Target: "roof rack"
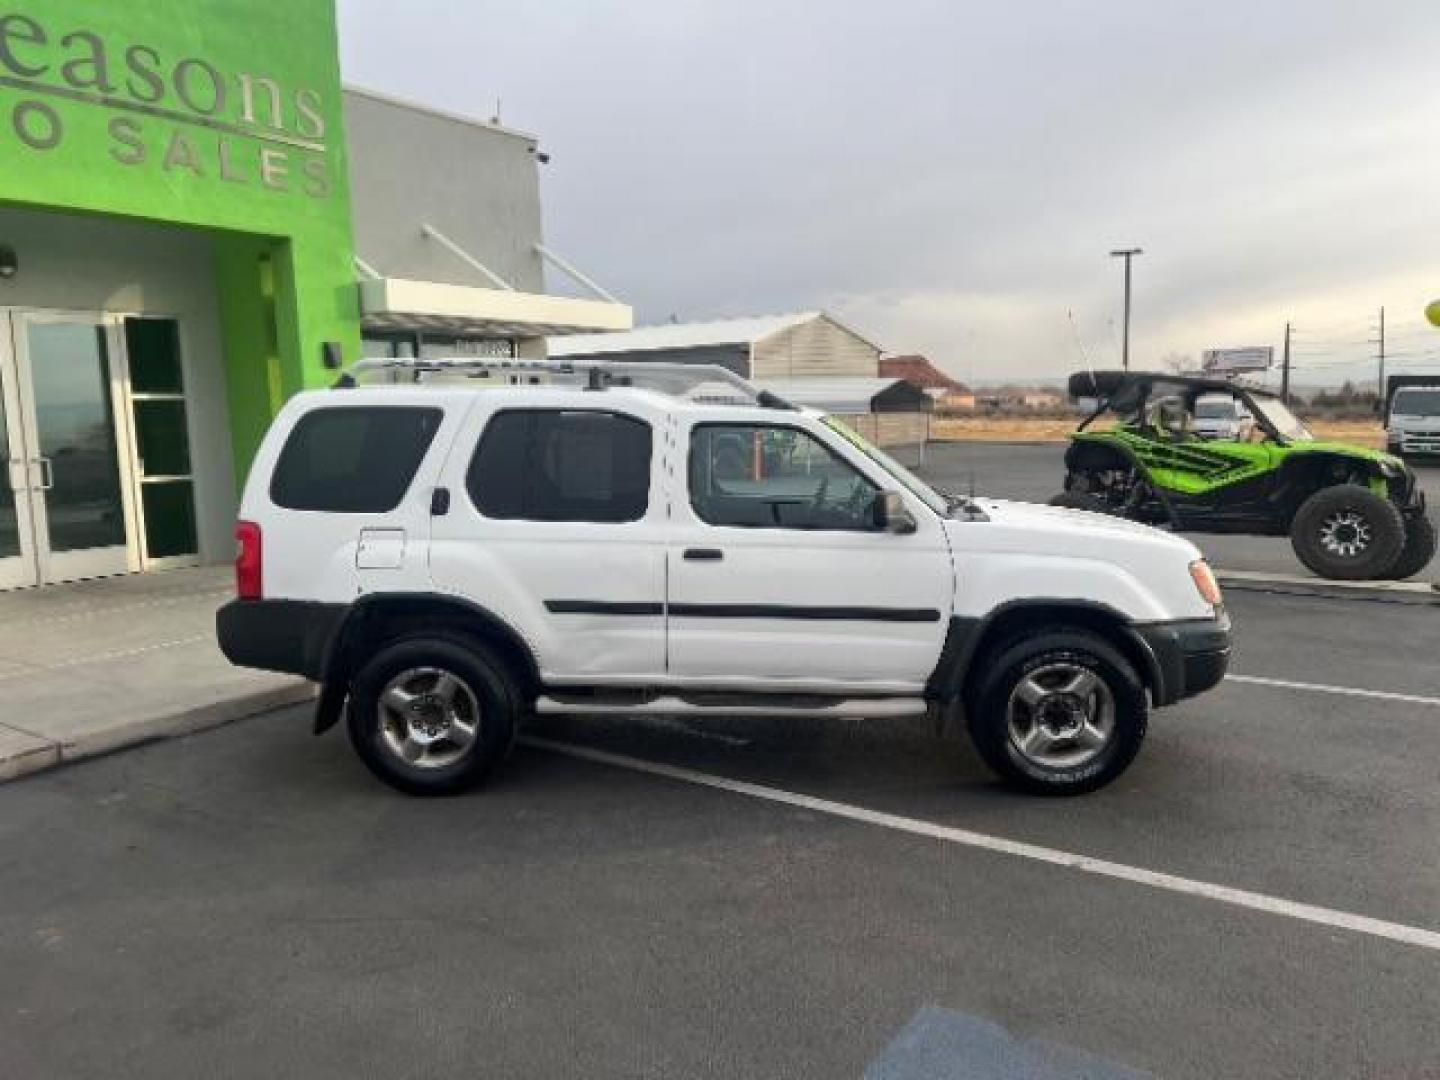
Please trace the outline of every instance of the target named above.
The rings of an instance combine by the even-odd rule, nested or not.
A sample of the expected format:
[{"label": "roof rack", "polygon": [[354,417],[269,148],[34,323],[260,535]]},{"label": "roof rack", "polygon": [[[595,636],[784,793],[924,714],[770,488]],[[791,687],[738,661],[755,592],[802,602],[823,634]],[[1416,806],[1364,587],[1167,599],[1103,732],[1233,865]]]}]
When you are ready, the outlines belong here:
[{"label": "roof rack", "polygon": [[700,403],[748,405],[792,410],[796,407],[720,365],[651,362],[576,361],[543,359],[504,359],[469,357],[441,358],[369,358],[356,361],[334,384],[335,390],[359,386],[366,377],[385,376],[376,381],[391,383],[422,384],[437,382],[452,385],[458,381],[486,381],[507,385],[511,376],[545,376],[549,385],[575,385],[594,392],[616,387],[636,387]]}]

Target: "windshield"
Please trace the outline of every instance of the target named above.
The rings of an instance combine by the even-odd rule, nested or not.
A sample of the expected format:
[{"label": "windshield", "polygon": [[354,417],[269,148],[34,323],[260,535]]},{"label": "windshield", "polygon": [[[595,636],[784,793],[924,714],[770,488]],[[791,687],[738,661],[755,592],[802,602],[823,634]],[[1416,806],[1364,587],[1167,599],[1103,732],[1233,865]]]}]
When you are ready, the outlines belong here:
[{"label": "windshield", "polygon": [[896,479],[899,483],[937,513],[943,515],[948,513],[949,507],[946,499],[908,469],[882,450],[872,444],[857,432],[829,416],[822,420],[826,426],[844,438]]},{"label": "windshield", "polygon": [[1431,416],[1440,416],[1440,389],[1403,389],[1396,392],[1392,402],[1391,414]]},{"label": "windshield", "polygon": [[1254,401],[1254,407],[1284,439],[1295,441],[1312,441],[1313,436],[1299,419],[1277,398],[1256,397]]},{"label": "windshield", "polygon": [[1237,413],[1234,403],[1229,401],[1200,401],[1195,405],[1194,414],[1197,419],[1234,419]]}]

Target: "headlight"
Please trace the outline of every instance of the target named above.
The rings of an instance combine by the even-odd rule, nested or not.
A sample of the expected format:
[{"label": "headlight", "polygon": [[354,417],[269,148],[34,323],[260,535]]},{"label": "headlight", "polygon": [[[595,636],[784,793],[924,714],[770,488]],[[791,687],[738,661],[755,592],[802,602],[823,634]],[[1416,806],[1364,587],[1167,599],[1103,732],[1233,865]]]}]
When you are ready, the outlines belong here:
[{"label": "headlight", "polygon": [[1222,604],[1223,599],[1220,587],[1211,568],[1205,560],[1201,559],[1189,564],[1189,571],[1197,590],[1204,601],[1214,607],[1218,607]]}]

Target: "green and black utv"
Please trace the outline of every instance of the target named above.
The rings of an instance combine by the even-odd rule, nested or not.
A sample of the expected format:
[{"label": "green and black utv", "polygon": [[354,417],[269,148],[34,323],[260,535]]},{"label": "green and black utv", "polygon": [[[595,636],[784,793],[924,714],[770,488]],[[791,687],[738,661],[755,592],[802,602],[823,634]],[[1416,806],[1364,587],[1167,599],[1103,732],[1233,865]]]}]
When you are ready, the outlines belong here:
[{"label": "green and black utv", "polygon": [[[1279,397],[1220,379],[1137,372],[1079,372],[1069,379],[1068,392],[1076,400],[1094,399],[1095,407],[1070,439],[1063,492],[1051,504],[1106,513],[1185,531],[1289,536],[1298,558],[1318,576],[1336,579],[1401,579],[1420,572],[1434,555],[1438,538],[1413,471],[1398,457],[1357,446],[1316,440]],[[1235,401],[1234,415],[1246,418],[1235,439],[1206,439],[1194,432],[1196,402],[1203,398],[1207,404],[1221,398]],[[1118,422],[1107,430],[1091,429],[1096,419],[1112,413]]]}]

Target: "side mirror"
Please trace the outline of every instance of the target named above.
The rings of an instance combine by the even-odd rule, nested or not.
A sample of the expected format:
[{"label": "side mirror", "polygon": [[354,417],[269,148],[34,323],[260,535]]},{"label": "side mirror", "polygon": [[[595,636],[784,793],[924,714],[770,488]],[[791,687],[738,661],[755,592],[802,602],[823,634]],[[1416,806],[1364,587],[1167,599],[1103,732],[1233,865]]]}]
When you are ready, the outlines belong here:
[{"label": "side mirror", "polygon": [[905,506],[903,496],[897,491],[886,490],[879,493],[872,505],[872,523],[877,530],[897,534],[910,534],[916,532],[917,524],[912,514]]}]

